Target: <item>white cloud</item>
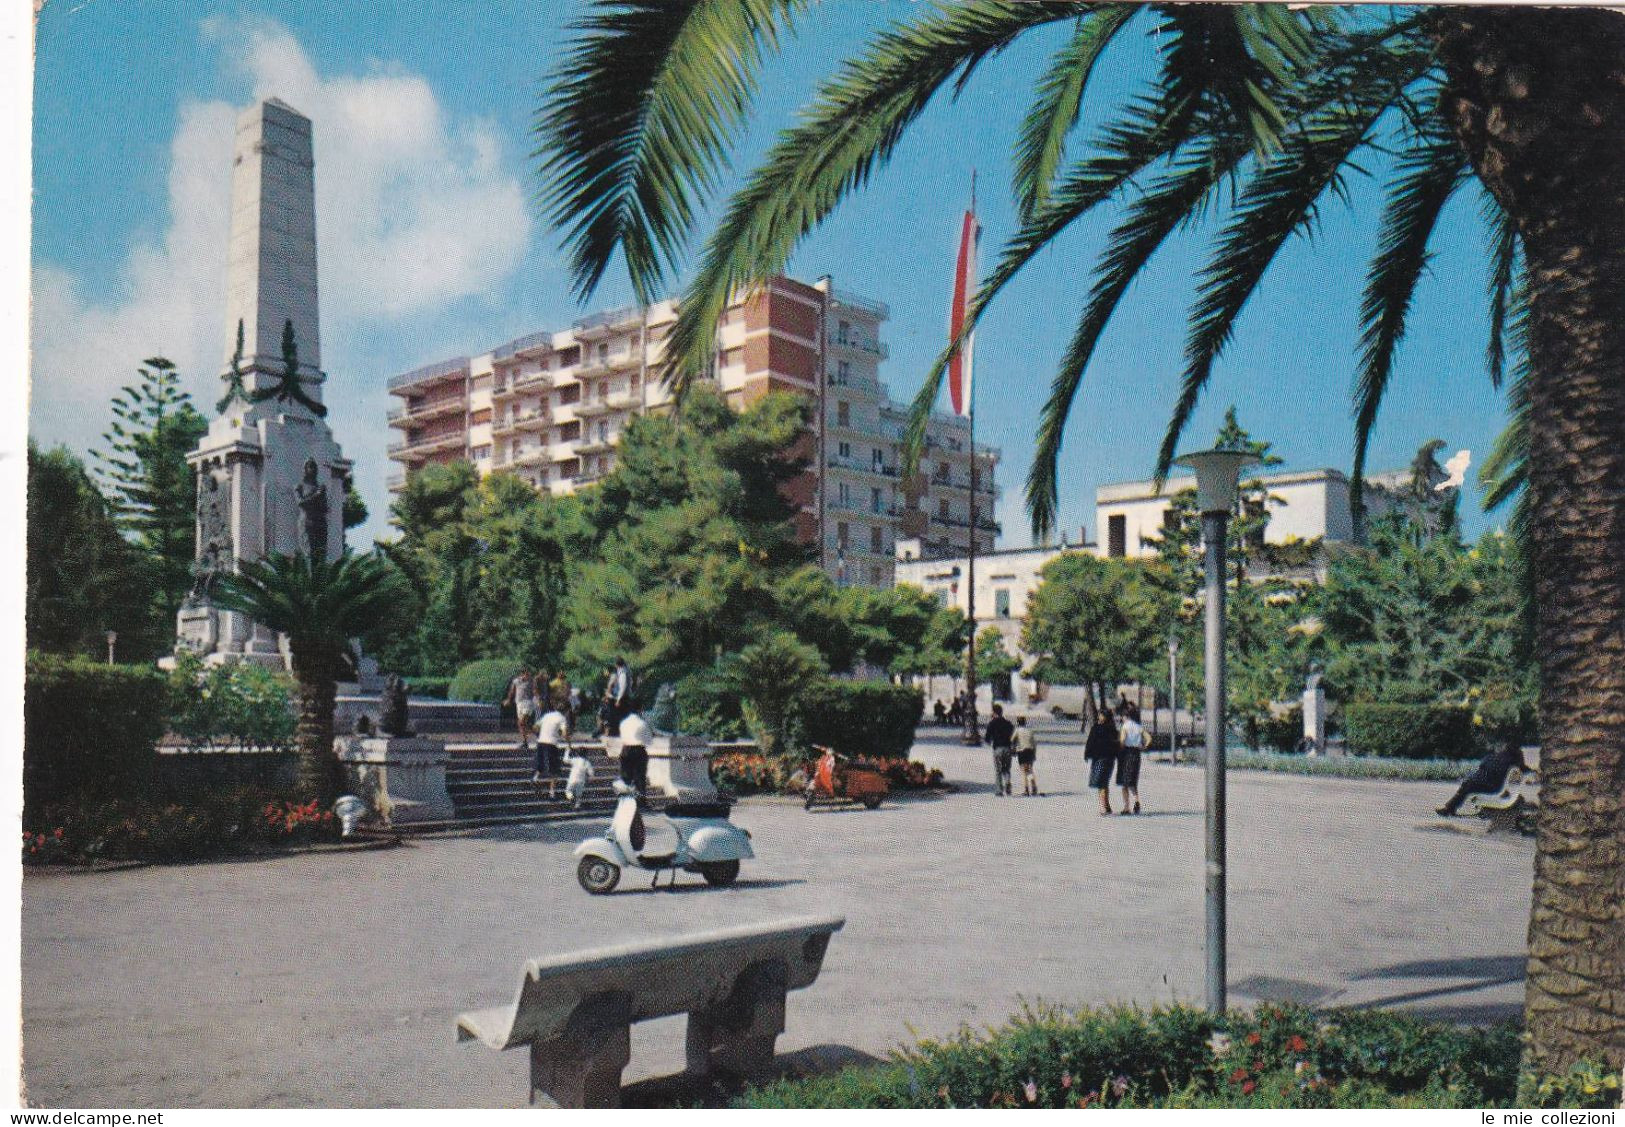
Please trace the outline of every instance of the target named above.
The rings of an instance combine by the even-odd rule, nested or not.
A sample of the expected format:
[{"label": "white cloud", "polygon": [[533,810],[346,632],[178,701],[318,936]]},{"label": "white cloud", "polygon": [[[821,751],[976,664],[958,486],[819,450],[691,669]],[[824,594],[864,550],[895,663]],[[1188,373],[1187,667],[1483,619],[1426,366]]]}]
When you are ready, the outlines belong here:
[{"label": "white cloud", "polygon": [[[368,330],[390,325],[409,332],[411,318],[441,311],[448,302],[497,288],[519,267],[531,226],[518,174],[507,165],[501,139],[487,122],[449,119],[424,78],[382,66],[362,75],[321,75],[291,33],[269,21],[210,18],[201,28],[256,101],[276,95],[314,122],[320,295],[326,369],[346,367],[332,345]],[[81,278],[49,261],[37,264],[33,286],[33,394],[31,430],[43,440],[83,448],[94,444],[107,419],[107,400],[145,358],[161,352],[178,363],[205,414],[212,410],[216,378],[227,354],[224,295],[231,161],[237,106],[218,101],[183,103],[169,153],[168,226],[161,237],[132,245],[120,269],[115,297],[105,302],[87,298]]]}]

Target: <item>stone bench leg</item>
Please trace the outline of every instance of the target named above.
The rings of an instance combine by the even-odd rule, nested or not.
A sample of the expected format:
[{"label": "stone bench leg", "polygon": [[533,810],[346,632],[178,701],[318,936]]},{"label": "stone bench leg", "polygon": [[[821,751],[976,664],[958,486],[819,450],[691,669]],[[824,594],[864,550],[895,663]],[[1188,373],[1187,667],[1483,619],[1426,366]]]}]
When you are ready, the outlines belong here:
[{"label": "stone bench leg", "polygon": [[531,1104],[541,1096],[560,1108],[614,1108],[619,1106],[622,1072],[630,1058],[631,1006],[629,996],[613,993],[590,998],[578,1005],[560,1036],[531,1044]]},{"label": "stone bench leg", "polygon": [[754,964],[741,974],[728,998],[716,1006],[690,1011],[687,1030],[687,1064],[689,1072],[696,1075],[724,1074],[747,1079],[763,1077],[772,1070],[777,1036],[784,1031],[787,988],[787,970],[781,962]]}]

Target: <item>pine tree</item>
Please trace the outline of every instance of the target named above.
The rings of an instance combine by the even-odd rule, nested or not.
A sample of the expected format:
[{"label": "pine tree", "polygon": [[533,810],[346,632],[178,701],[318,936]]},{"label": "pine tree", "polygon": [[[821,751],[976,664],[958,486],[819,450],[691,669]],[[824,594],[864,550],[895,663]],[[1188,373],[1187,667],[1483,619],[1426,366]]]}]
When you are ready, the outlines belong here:
[{"label": "pine tree", "polygon": [[153,561],[155,581],[151,593],[151,613],[161,623],[169,622],[190,587],[190,566],[194,557],[196,480],[185,459],[207,430],[207,423],[182,387],[175,365],[164,357],[144,360],[139,383],[125,386],[112,402],[113,421],[103,437],[107,449],[92,452],[102,489],[121,532]]}]

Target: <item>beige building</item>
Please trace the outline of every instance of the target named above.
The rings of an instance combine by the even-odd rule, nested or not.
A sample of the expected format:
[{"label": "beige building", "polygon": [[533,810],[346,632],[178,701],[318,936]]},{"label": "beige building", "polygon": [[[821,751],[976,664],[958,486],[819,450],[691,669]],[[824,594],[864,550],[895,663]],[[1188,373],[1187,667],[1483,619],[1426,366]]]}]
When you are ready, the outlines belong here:
[{"label": "beige building", "polygon": [[[965,421],[940,414],[931,423],[920,473],[910,482],[900,476],[900,449],[908,408],[892,402],[878,374],[887,352],[879,331],[889,312],[885,304],[840,291],[827,277],[812,285],[781,277],[730,304],[719,325],[713,378],[736,409],[774,390],[814,397],[820,405],[800,455],[809,459],[808,470],[789,485],[801,541],[817,548],[819,562],[839,583],[891,586],[898,536],[919,538],[931,552],[963,551],[969,535],[970,452]],[[395,490],[421,465],[467,460],[482,474],[512,472],[538,489],[560,495],[601,479],[612,468],[621,431],[637,415],[671,407],[660,373],[677,306],[670,298],[646,309],[631,307],[586,317],[564,331],[533,333],[476,356],[454,358],[393,377],[388,390],[402,401],[388,419],[403,435],[388,451],[404,468],[389,480]],[[993,519],[998,453],[979,444],[978,546],[990,551],[999,528]]]}]

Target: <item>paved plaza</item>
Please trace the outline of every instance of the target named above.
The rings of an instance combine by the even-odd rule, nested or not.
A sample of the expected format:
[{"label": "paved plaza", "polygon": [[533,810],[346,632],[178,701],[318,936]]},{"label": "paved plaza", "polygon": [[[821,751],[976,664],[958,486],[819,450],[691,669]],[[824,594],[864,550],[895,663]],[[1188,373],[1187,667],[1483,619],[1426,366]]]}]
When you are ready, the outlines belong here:
[{"label": "paved plaza", "polygon": [[[913,1038],[1002,1021],[1026,1001],[1074,1003],[1200,1001],[1203,992],[1201,772],[1149,763],[1143,780],[1145,816],[1102,818],[1083,782],[1081,749],[1045,726],[1038,770],[1046,798],[995,798],[987,753],[928,739],[914,753],[961,785],[957,794],[892,802],[875,811],[802,808],[785,799],[746,800],[734,812],[758,850],[734,889],[716,890],[685,874],[673,894],[631,873],[614,896],[591,898],[576,885],[571,849],[596,823],[496,829],[414,840],[398,848],[92,873],[31,870],[24,881],[22,920],[25,1079],[31,1102],[63,1106],[512,1106],[525,1101],[527,1055],[454,1043],[455,1014],[510,1001],[526,957],[824,911],[846,915],[815,986],[791,996],[780,1052],[828,1060],[859,1053],[878,1055]],[[1532,843],[1446,826],[1431,814],[1449,785],[1330,780],[1236,771],[1231,777],[1231,978],[1234,1002],[1287,997],[1323,1005],[1384,1004],[1467,1022],[1515,1016],[1521,1002]],[[635,1027],[628,1082],[678,1070],[683,1062],[681,1017]]]}]

